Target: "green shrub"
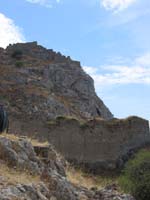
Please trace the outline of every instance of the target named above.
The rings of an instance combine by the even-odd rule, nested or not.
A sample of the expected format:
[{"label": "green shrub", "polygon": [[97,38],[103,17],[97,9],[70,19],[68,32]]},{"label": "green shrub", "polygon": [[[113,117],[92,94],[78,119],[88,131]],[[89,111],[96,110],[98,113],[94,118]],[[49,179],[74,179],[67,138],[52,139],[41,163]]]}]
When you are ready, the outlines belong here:
[{"label": "green shrub", "polygon": [[127,163],[123,172],[123,173],[119,179],[119,182],[122,189],[126,192],[128,192],[132,194],[136,199],[137,200],[146,200],[150,199],[150,151],[148,150],[143,150],[138,153],[137,153],[135,157]]},{"label": "green shrub", "polygon": [[24,62],[18,61],[15,63],[15,66],[19,68],[22,67],[23,67],[24,64],[22,63]]},{"label": "green shrub", "polygon": [[18,49],[19,50],[15,50],[12,54],[12,56],[11,54],[12,58],[19,59],[21,59],[23,54],[23,52],[22,51]]},{"label": "green shrub", "polygon": [[89,128],[88,123],[86,122],[80,122],[80,127],[81,129],[85,129]]},{"label": "green shrub", "polygon": [[57,116],[56,119],[57,120],[69,120],[67,121],[71,120],[69,121],[73,120],[71,121],[77,121],[79,120],[75,117],[73,116],[63,115],[59,115],[61,116]]},{"label": "green shrub", "polygon": [[52,125],[56,125],[56,120],[50,120],[46,122],[46,124],[51,126]]}]

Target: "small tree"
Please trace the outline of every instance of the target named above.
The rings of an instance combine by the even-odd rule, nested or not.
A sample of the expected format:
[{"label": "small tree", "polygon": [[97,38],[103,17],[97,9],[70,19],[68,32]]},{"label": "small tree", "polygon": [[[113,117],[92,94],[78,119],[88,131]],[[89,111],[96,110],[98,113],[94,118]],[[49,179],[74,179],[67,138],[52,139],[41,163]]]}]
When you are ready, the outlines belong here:
[{"label": "small tree", "polygon": [[125,189],[125,192],[128,192],[132,194],[136,199],[137,200],[149,200],[150,198],[150,151],[148,150],[142,150],[136,155],[134,159],[130,160],[125,167],[125,168],[122,175],[119,180],[121,186],[124,191]]},{"label": "small tree", "polygon": [[24,63],[20,61],[17,61],[15,64],[16,67],[19,68],[23,67]]}]

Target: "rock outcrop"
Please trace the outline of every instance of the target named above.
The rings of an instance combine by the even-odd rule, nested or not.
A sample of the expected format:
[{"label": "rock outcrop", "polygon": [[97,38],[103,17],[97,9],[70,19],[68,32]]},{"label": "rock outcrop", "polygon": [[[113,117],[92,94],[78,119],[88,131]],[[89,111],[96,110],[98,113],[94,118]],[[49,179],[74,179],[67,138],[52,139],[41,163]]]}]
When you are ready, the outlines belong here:
[{"label": "rock outcrop", "polygon": [[8,46],[6,49],[0,49],[0,74],[1,72],[0,80],[1,84],[0,89],[0,102],[5,104],[8,107],[10,115],[13,115],[14,119],[35,119],[41,121],[46,121],[60,115],[65,115],[74,116],[78,118],[85,119],[99,116],[106,119],[112,118],[112,114],[100,99],[96,95],[92,78],[82,70],[79,62],[71,60],[70,57],[63,56],[59,53],[54,52],[53,50],[49,50],[39,45],[35,42],[30,43],[20,43]]},{"label": "rock outcrop", "polygon": [[[102,190],[94,189],[89,190],[85,188],[78,186],[74,185],[68,181],[64,172],[62,175],[62,171],[65,172],[65,168],[57,154],[51,146],[49,147],[36,146],[35,148],[36,152],[35,153],[34,148],[30,142],[26,139],[18,139],[12,140],[5,137],[0,137],[0,169],[2,173],[0,175],[0,200],[61,200],[110,200],[114,199],[125,200],[134,200],[130,195],[119,194],[116,189],[114,191],[113,187],[106,188]],[[28,181],[30,183],[25,183],[24,176],[22,178],[22,173],[29,173],[32,178],[33,175],[39,177],[36,182]],[[19,169],[19,173],[20,181],[15,182],[15,171],[17,172]],[[11,169],[13,169],[10,180],[9,174]],[[5,168],[6,169],[8,165],[9,169],[6,174]],[[4,168],[1,167],[4,165]]]}]

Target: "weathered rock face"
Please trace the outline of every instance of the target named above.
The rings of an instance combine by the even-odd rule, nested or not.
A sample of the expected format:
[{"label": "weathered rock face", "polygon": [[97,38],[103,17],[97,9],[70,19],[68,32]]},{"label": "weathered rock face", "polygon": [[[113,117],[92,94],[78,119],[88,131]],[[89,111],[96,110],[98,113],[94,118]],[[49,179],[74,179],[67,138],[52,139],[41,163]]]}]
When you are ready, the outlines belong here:
[{"label": "weathered rock face", "polygon": [[28,141],[24,140],[20,140],[19,142],[14,140],[15,141],[12,141],[6,138],[2,137],[1,139],[0,137],[0,159],[6,162],[8,166],[14,167],[18,167],[22,169],[32,170],[32,173],[37,173],[38,175],[42,169],[42,163],[41,165],[39,158],[38,160],[31,144]]},{"label": "weathered rock face", "polygon": [[[54,149],[49,146],[36,146],[34,149],[30,142],[26,139],[11,140],[2,136],[0,139],[0,171],[3,164],[5,167],[9,166],[8,174],[11,167],[13,171],[15,177],[15,171],[19,170],[19,173],[21,182],[15,183],[16,182],[11,183],[8,175],[6,172],[0,174],[0,200],[61,200],[110,200],[114,199],[125,200],[135,200],[129,195],[119,194],[116,189],[114,191],[113,187],[106,188],[102,190],[94,189],[96,190],[89,190],[85,188],[78,186],[74,185],[67,180],[65,174],[66,173],[62,174],[62,168],[65,173],[65,169],[60,159]],[[24,176],[22,176],[22,173],[28,173],[36,175],[40,177],[36,182],[28,181],[30,183],[24,183]]]},{"label": "weathered rock face", "polygon": [[150,143],[150,137],[149,126],[148,121],[137,117],[128,117],[130,118],[119,120],[120,119],[104,120],[91,120],[84,124],[80,124],[80,122],[74,119],[60,118],[48,124],[50,129],[49,134],[44,134],[37,136],[42,139],[46,138],[54,144],[57,150],[58,150],[70,161],[76,163],[81,164],[95,173],[99,173],[103,169],[110,170],[114,170],[122,168],[124,164],[135,151],[146,144]]},{"label": "weathered rock face", "polygon": [[46,121],[59,115],[64,115],[75,116],[79,118],[85,119],[98,116],[107,119],[112,118],[112,115],[108,109],[100,99],[96,95],[92,78],[83,71],[79,62],[73,61],[68,57],[63,56],[59,53],[46,49],[34,42],[30,43],[18,44],[8,46],[6,49],[0,49],[0,74],[1,72],[0,80],[1,84],[0,89],[0,102],[5,104],[9,108],[9,113],[18,119],[33,119]]}]

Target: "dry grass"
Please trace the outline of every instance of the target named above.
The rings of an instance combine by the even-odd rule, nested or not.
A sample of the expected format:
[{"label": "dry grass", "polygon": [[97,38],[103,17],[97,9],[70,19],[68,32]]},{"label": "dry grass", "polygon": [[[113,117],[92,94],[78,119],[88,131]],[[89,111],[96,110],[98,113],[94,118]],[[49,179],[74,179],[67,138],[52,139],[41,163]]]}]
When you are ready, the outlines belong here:
[{"label": "dry grass", "polygon": [[37,146],[44,147],[49,146],[49,142],[48,141],[42,142],[39,141],[35,139],[28,139],[31,143],[33,146]]},{"label": "dry grass", "polygon": [[16,169],[12,168],[10,168],[6,165],[1,163],[0,166],[0,176],[4,177],[4,179],[3,183],[6,183],[8,185],[15,185],[19,183],[22,184],[36,183],[40,182],[40,178],[39,176],[35,176],[31,175],[28,171],[20,171]]},{"label": "dry grass", "polygon": [[56,125],[56,120],[50,120],[45,123],[50,126],[52,125]]},{"label": "dry grass", "polygon": [[93,187],[97,187],[99,189],[106,187],[108,185],[119,182],[117,181],[118,177],[116,176],[100,176],[100,175],[98,176],[90,174],[84,172],[80,169],[76,169],[70,166],[69,166],[66,171],[68,180],[72,183],[78,186],[82,186],[85,187],[89,189]]},{"label": "dry grass", "polygon": [[4,133],[0,135],[0,139],[1,138],[3,137],[8,139],[12,141],[17,141],[24,138],[25,139],[29,141],[29,143],[30,141],[33,146],[37,146],[44,147],[49,145],[49,142],[48,141],[42,142],[41,142],[36,139],[29,138],[25,136],[19,136],[12,134],[11,134]]},{"label": "dry grass", "polygon": [[18,141],[20,138],[16,135],[12,134],[2,133],[1,135],[0,133],[0,138],[6,138],[13,141]]}]

